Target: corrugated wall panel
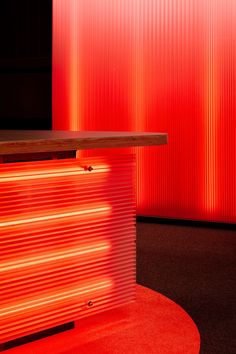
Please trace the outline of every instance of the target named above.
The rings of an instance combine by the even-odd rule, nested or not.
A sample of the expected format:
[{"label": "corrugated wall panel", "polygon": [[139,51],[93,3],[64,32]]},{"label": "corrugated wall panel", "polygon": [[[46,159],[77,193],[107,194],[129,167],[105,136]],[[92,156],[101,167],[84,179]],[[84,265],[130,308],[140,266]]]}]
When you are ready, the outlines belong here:
[{"label": "corrugated wall panel", "polygon": [[[0,164],[0,319],[0,343],[55,326],[132,301],[135,297],[135,213],[134,180],[135,161],[133,156],[125,155],[124,156],[88,158]],[[88,166],[92,166],[93,170],[89,171]]]},{"label": "corrugated wall panel", "polygon": [[236,222],[236,86],[236,4],[235,0],[76,0],[53,0],[53,129],[110,130],[128,130],[169,132],[169,146],[138,149],[137,188],[138,214],[165,217],[230,222]]}]

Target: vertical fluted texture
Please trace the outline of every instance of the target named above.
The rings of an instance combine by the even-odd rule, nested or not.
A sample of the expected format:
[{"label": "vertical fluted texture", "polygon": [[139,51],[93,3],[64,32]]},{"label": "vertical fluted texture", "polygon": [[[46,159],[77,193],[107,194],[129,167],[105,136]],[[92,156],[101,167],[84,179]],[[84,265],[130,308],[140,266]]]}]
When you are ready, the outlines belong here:
[{"label": "vertical fluted texture", "polygon": [[53,57],[53,129],[116,130],[136,130],[169,132],[169,145],[165,147],[138,149],[137,188],[138,213],[142,215],[232,222],[236,222],[236,189],[235,184],[236,174],[236,0],[86,0],[54,0]]}]

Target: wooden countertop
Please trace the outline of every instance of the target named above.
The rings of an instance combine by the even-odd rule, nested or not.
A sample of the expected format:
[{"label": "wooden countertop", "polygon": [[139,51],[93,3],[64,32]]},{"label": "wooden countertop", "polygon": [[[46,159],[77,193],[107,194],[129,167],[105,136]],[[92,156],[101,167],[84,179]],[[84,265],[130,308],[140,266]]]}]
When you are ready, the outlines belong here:
[{"label": "wooden countertop", "polygon": [[65,151],[91,149],[98,148],[115,148],[137,146],[146,146],[167,144],[167,134],[163,133],[132,132],[96,131],[79,131],[75,132],[65,131],[41,131],[37,130],[33,131],[0,130],[0,155],[45,152]]}]

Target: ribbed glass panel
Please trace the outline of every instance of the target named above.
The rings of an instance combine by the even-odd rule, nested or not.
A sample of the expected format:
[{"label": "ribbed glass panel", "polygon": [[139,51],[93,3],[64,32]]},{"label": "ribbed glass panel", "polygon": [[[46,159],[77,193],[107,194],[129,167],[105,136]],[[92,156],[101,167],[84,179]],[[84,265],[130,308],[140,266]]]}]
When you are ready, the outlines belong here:
[{"label": "ribbed glass panel", "polygon": [[236,0],[53,0],[53,129],[88,130],[126,130],[167,132],[169,136],[169,146],[139,149],[137,153],[137,192],[138,214],[165,217],[232,222],[236,221],[236,39]]},{"label": "ribbed glass panel", "polygon": [[134,179],[135,161],[133,155],[119,156],[1,164],[0,169],[0,335],[1,343],[67,322],[121,305],[135,299],[135,212]]}]

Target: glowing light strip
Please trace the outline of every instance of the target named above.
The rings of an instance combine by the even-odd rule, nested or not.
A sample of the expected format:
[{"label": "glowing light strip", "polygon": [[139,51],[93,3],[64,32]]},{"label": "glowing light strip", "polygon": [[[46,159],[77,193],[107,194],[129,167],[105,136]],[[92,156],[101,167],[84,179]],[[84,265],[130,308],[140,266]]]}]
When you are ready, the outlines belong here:
[{"label": "glowing light strip", "polygon": [[70,21],[70,40],[69,69],[69,78],[70,82],[69,93],[70,91],[69,98],[70,101],[69,106],[70,110],[69,114],[70,120],[70,130],[74,131],[81,130],[81,126],[80,121],[81,123],[79,108],[80,98],[79,91],[78,68],[78,64],[79,56],[77,55],[78,45],[78,41],[77,30],[78,22],[77,15],[78,11],[77,6],[77,0],[71,0],[72,15]]},{"label": "glowing light strip", "polygon": [[11,221],[3,222],[0,223],[0,227],[4,227],[8,226],[19,225],[23,224],[36,222],[40,221],[44,221],[56,219],[59,219],[73,216],[80,215],[95,213],[105,211],[111,210],[109,206],[106,207],[94,208],[94,209],[71,212],[59,214],[45,216],[32,218],[27,219],[15,220]]},{"label": "glowing light strip", "polygon": [[[84,170],[80,171],[79,171],[75,168],[76,169],[71,169],[66,172],[57,172],[57,170],[49,170],[44,174],[35,174],[30,175],[20,174],[16,174],[16,176],[13,175],[13,173],[9,174],[6,174],[6,176],[0,178],[0,182],[20,181],[21,180],[29,180],[45,178],[60,177],[78,175],[82,175],[90,173],[90,172]],[[99,170],[94,169],[91,173],[101,173],[108,172],[111,170],[107,167],[101,168],[103,167],[99,166]]]},{"label": "glowing light strip", "polygon": [[208,12],[209,30],[209,37],[207,41],[206,65],[205,84],[205,102],[204,100],[205,108],[205,112],[204,121],[205,125],[204,129],[205,135],[205,159],[204,194],[204,202],[206,210],[211,213],[216,209],[217,203],[217,170],[217,136],[218,114],[218,108],[217,104],[220,99],[218,93],[219,82],[217,72],[217,57],[215,45],[215,32],[212,9],[209,5]]},{"label": "glowing light strip", "polygon": [[0,268],[0,272],[13,270],[20,268],[31,266],[32,266],[57,260],[60,260],[90,253],[104,250],[108,250],[110,248],[110,244],[108,242],[104,242],[95,247],[91,245],[89,249],[87,245],[87,247],[83,249],[79,248],[76,248],[71,251],[71,249],[69,252],[64,250],[59,252],[51,253],[50,256],[45,256],[45,255],[32,258],[24,259],[17,263],[18,262],[7,262],[2,264]]},{"label": "glowing light strip", "polygon": [[78,289],[70,290],[72,291],[63,292],[58,295],[58,294],[40,298],[41,299],[34,300],[27,302],[23,302],[19,305],[16,305],[8,307],[2,310],[0,314],[0,318],[17,312],[23,312],[26,310],[37,307],[41,307],[42,305],[46,305],[52,303],[63,300],[78,296],[79,295],[85,294],[92,291],[92,292],[112,286],[112,282],[107,280],[99,283]]}]

